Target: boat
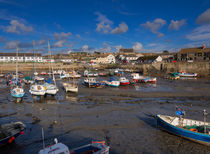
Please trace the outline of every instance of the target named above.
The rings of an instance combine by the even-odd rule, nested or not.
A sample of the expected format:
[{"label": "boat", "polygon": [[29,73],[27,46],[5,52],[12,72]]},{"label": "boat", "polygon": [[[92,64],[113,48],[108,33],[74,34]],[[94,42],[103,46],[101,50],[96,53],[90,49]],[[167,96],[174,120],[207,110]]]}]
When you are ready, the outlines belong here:
[{"label": "boat", "polygon": [[81,78],[81,75],[75,71],[73,71],[71,75],[70,73],[70,78]]},{"label": "boat", "polygon": [[25,94],[24,89],[18,86],[17,86],[11,90],[11,95],[16,98],[22,98],[24,95]]},{"label": "boat", "polygon": [[157,78],[156,77],[152,77],[140,76],[139,73],[133,73],[131,74],[132,78],[132,82],[141,83],[156,83],[157,82]]},{"label": "boat", "polygon": [[44,78],[42,77],[36,76],[35,75],[34,80],[40,81],[44,81]]},{"label": "boat", "polygon": [[17,61],[18,57],[17,59],[18,55],[18,48],[17,46],[16,53],[16,75],[14,76],[16,76],[15,80],[15,84],[11,85],[11,92],[10,90],[12,97],[18,98],[22,98],[23,97],[25,93],[23,88],[21,86],[21,81],[19,81],[18,75],[19,77],[18,72],[18,59]]},{"label": "boat", "polygon": [[158,126],[164,130],[175,135],[181,136],[182,137],[193,141],[199,143],[209,146],[210,146],[210,123],[203,121],[193,120],[180,117],[176,117],[164,115],[156,115],[157,126]]},{"label": "boat", "polygon": [[170,73],[164,77],[167,79],[176,80],[180,78],[181,77],[177,74],[179,73],[173,72],[175,73]]},{"label": "boat", "polygon": [[24,134],[24,131],[26,127],[22,122],[11,122],[13,123],[1,124],[0,125],[0,147],[1,145],[5,145],[5,144],[14,142],[17,137]]},{"label": "boat", "polygon": [[97,79],[93,78],[85,78],[83,84],[88,87],[90,87],[99,88],[104,87],[105,83],[99,82],[95,80]]},{"label": "boat", "polygon": [[78,85],[75,84],[75,79],[74,75],[75,75],[74,67],[74,63],[72,60],[73,77],[73,84],[69,83],[63,83],[63,86],[66,92],[69,92],[67,91],[77,93],[78,91]]},{"label": "boat", "polygon": [[84,72],[84,77],[97,77],[98,75],[98,73],[88,72],[90,71],[86,70]]},{"label": "boat", "polygon": [[[34,82],[33,83],[30,87],[29,92],[31,95],[37,96],[41,96],[45,95],[46,91],[45,87],[41,84],[40,85],[39,81],[43,81],[45,79],[42,77],[36,76],[32,77],[34,78]],[[35,51],[35,43],[33,40],[33,51]],[[35,65],[33,65],[33,71],[35,70]],[[35,73],[31,73],[33,74]]]},{"label": "boat", "polygon": [[39,74],[42,75],[46,75],[48,74],[44,71],[43,71]]},{"label": "boat", "polygon": [[120,85],[129,85],[130,84],[129,80],[124,77],[122,77],[119,79]]},{"label": "boat", "polygon": [[178,75],[181,77],[197,77],[199,75],[196,73],[188,73],[181,71],[183,72],[178,72]]},{"label": "boat", "polygon": [[119,87],[120,83],[120,81],[116,80],[116,79],[111,77],[109,81],[105,82],[107,86],[114,87]]},{"label": "boat", "polygon": [[64,73],[60,74],[60,79],[63,79],[71,77],[70,76],[70,74],[68,73]]},{"label": "boat", "polygon": [[34,75],[37,76],[38,74],[38,72],[34,72]]},{"label": "boat", "polygon": [[[53,73],[52,73],[52,77],[53,83],[51,80],[51,74],[49,74],[49,80],[42,86],[44,86],[46,90],[46,94],[55,95],[59,90],[56,85],[55,77]],[[52,56],[51,57],[50,44],[48,40],[48,50],[50,58],[49,56],[50,60]],[[53,62],[51,60],[50,63],[49,72],[52,72],[54,71],[51,63]]]},{"label": "boat", "polygon": [[56,154],[109,154],[109,151],[110,147],[105,144],[105,141],[100,142],[96,141],[94,141],[90,144],[85,145],[74,149],[70,150],[69,149],[65,144],[61,143],[59,143],[57,139],[54,139],[55,143],[55,144],[45,147],[41,150],[40,149],[39,154],[47,154],[51,153]]},{"label": "boat", "polygon": [[38,96],[44,96],[46,92],[46,88],[41,84],[38,84],[36,83],[32,85],[31,84],[29,92],[33,95]]},{"label": "boat", "polygon": [[33,84],[34,83],[34,79],[33,81],[32,78],[30,76],[26,76],[23,80],[25,84]]}]

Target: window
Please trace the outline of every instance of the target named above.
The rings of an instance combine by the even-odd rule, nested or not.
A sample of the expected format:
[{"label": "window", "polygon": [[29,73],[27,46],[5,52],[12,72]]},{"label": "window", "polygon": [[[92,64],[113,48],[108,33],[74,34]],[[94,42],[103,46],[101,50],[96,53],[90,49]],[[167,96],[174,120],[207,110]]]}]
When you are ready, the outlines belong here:
[{"label": "window", "polygon": [[198,53],[198,57],[201,57],[202,55],[202,53]]}]

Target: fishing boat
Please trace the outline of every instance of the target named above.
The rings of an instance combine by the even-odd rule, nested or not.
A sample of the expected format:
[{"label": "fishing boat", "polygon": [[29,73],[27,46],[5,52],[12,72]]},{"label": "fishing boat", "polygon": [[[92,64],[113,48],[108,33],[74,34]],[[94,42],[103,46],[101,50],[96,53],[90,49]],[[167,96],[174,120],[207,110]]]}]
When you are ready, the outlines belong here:
[{"label": "fishing boat", "polygon": [[157,83],[157,78],[155,77],[148,77],[144,79],[139,82],[146,83]]},{"label": "fishing boat", "polygon": [[17,137],[24,134],[24,131],[26,127],[22,122],[11,122],[13,123],[1,124],[0,125],[0,147],[1,145],[5,145],[5,144],[14,142]]},{"label": "fishing boat", "polygon": [[69,83],[63,83],[63,86],[66,92],[69,92],[67,91],[77,93],[78,91],[78,85],[75,84],[75,80],[74,73],[75,75],[74,67],[74,63],[72,60],[72,68],[73,72],[72,70],[73,74],[73,84]]},{"label": "fishing boat", "polygon": [[70,78],[81,78],[81,75],[75,71],[73,72],[72,73],[71,75],[70,73]]},{"label": "fishing boat", "polygon": [[18,98],[22,98],[23,97],[25,93],[23,88],[21,87],[21,83],[18,79],[18,75],[19,77],[18,72],[18,48],[17,46],[16,53],[16,71],[15,84],[13,85],[11,85],[11,92],[10,90],[12,97]]},{"label": "fishing boat", "polygon": [[70,150],[69,149],[65,144],[61,143],[59,143],[57,139],[54,139],[55,142],[56,143],[47,147],[44,147],[43,149],[39,151],[39,154],[47,154],[51,153],[56,154],[109,154],[109,151],[110,147],[105,144],[105,141],[100,142],[96,141],[86,145]]},{"label": "fishing boat", "polygon": [[35,80],[40,81],[44,81],[44,77],[35,76],[34,79]]},{"label": "fishing boat", "polygon": [[178,75],[181,77],[197,77],[199,75],[196,73],[188,73],[181,71],[183,72],[178,72]]},{"label": "fishing boat", "polygon": [[181,77],[177,74],[179,73],[173,72],[175,73],[170,73],[164,77],[167,79],[176,80],[180,78]]},{"label": "fishing boat", "polygon": [[176,117],[164,115],[156,115],[157,126],[158,126],[164,130],[175,135],[181,136],[182,137],[202,144],[210,146],[210,124],[209,122],[194,120],[184,118],[180,117]]},{"label": "fishing boat", "polygon": [[71,77],[70,76],[70,74],[68,73],[61,73],[60,75],[60,79],[63,79]]},{"label": "fishing boat", "polygon": [[85,78],[83,84],[88,87],[99,88],[104,86],[106,84],[104,83],[98,81],[97,82],[95,78]]},{"label": "fishing boat", "polygon": [[120,85],[129,85],[130,84],[129,80],[124,77],[122,77],[119,79]]},{"label": "fishing boat", "polygon": [[107,86],[114,87],[119,87],[120,83],[120,81],[116,80],[116,79],[111,77],[109,81],[105,82]]}]

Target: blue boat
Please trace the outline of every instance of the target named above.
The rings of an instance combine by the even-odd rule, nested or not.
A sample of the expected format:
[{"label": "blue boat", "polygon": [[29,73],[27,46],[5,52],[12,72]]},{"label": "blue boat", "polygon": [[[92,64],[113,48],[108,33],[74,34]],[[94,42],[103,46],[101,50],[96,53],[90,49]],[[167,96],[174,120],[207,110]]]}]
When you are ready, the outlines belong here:
[{"label": "blue boat", "polygon": [[25,93],[23,88],[16,87],[11,90],[11,95],[16,98],[22,98],[23,97]]},{"label": "blue boat", "polygon": [[163,115],[156,115],[157,125],[158,126],[162,128],[164,130],[168,132],[182,137],[204,145],[210,146],[210,123],[207,122],[203,123],[205,122],[195,120],[187,119],[179,117],[175,117]]}]

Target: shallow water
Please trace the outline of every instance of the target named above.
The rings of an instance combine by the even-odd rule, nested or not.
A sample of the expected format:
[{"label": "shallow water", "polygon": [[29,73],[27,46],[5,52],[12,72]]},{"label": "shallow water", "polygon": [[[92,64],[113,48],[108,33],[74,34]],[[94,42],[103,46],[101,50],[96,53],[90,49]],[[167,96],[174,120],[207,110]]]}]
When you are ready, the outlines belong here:
[{"label": "shallow water", "polygon": [[[53,142],[54,138],[70,147],[70,149],[89,143],[93,140],[104,140],[111,146],[110,153],[190,153],[208,153],[210,148],[181,138],[160,130],[156,126],[155,119],[152,117],[156,114],[175,115],[175,106],[177,105],[184,109],[187,113],[186,117],[193,119],[202,120],[202,112],[204,108],[210,113],[210,80],[206,79],[190,80],[180,80],[172,81],[159,78],[157,84],[139,84],[115,88],[89,89],[81,85],[82,79],[79,80],[79,93],[75,94],[65,93],[61,86],[63,81],[59,79],[56,81],[59,88],[58,94],[54,97],[49,96],[35,99],[28,92],[29,86],[25,86],[26,95],[21,103],[16,103],[9,93],[9,89],[5,84],[5,79],[0,79],[0,122],[5,123],[19,120],[24,122],[27,127],[25,134],[17,138],[15,144],[5,146],[0,148],[0,153],[37,153],[42,148],[41,131],[43,127],[45,131],[45,142],[47,145]],[[36,121],[37,117],[41,121]],[[209,116],[207,121],[210,121]]]}]

